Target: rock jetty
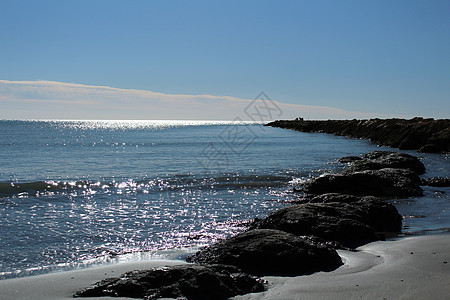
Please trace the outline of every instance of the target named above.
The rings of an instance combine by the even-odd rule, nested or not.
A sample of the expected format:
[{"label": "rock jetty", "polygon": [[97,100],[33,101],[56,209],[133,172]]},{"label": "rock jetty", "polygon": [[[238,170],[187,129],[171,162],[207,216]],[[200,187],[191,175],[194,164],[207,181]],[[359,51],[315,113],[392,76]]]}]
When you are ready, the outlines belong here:
[{"label": "rock jetty", "polygon": [[296,120],[280,120],[269,123],[267,126],[276,127],[295,130],[303,132],[313,132],[326,133],[355,138],[368,139],[380,145],[398,148],[401,150],[417,150],[428,153],[450,152],[450,119],[441,119],[437,120],[430,118],[426,119],[417,117],[409,120],[403,119],[388,119],[350,120],[327,120],[321,121],[303,120],[299,118]]}]

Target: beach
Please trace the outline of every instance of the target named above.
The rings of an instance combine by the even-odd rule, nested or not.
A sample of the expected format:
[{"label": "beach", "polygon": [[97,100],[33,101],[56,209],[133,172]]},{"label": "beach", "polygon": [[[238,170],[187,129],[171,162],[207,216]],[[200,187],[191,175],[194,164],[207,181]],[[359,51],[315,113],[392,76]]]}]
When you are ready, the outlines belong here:
[{"label": "beach", "polygon": [[450,292],[450,267],[448,263],[450,259],[450,254],[448,250],[450,246],[450,234],[445,234],[438,235],[410,237],[392,241],[374,242],[358,248],[359,252],[338,251],[345,262],[343,266],[332,272],[321,272],[310,275],[290,278],[276,277],[265,277],[269,282],[269,289],[266,293],[241,296],[235,299],[447,299]]},{"label": "beach", "polygon": [[106,265],[71,271],[53,273],[13,279],[4,280],[0,281],[0,299],[71,299],[74,293],[87,287],[97,282],[106,278],[117,276],[128,271],[154,268],[155,267],[176,265],[185,263],[184,261],[170,260],[146,260],[148,261],[128,262]]},{"label": "beach", "polygon": [[[311,275],[292,277],[264,277],[268,282],[268,288],[267,292],[249,294],[232,298],[241,300],[248,299],[447,299],[450,292],[450,251],[450,234],[438,234],[436,235],[407,237],[392,241],[385,241],[375,242],[359,247],[356,252],[339,250],[339,254],[344,261],[344,265],[332,272],[319,272]],[[163,260],[121,263],[72,271],[54,273],[29,277],[4,280],[0,281],[0,294],[2,299],[71,299],[74,293],[100,280],[138,269],[147,269],[152,267],[185,264],[185,261]],[[101,299],[127,299],[104,297]]]}]

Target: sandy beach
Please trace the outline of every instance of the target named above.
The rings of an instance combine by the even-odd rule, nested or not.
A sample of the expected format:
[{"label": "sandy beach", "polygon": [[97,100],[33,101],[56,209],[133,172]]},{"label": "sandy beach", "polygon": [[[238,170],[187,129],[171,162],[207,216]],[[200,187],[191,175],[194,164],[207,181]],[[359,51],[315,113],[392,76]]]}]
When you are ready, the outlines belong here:
[{"label": "sandy beach", "polygon": [[[83,289],[97,282],[106,278],[115,277],[126,272],[134,270],[148,269],[161,266],[168,266],[182,264],[187,262],[175,260],[150,260],[146,261],[142,261],[126,262],[108,265],[99,266],[78,270],[52,273],[48,274],[5,280],[0,281],[0,299],[72,299],[75,292]],[[114,300],[120,298],[110,298]]]},{"label": "sandy beach", "polygon": [[331,273],[320,272],[309,276],[302,276],[291,278],[265,277],[269,282],[269,288],[267,292],[237,297],[234,299],[388,299],[448,299],[450,292],[450,267],[448,263],[450,259],[450,234],[419,236],[400,239],[396,241],[378,242],[371,243],[358,248],[359,252],[339,251],[345,262],[343,266]]},{"label": "sandy beach", "polygon": [[[437,235],[408,237],[393,241],[374,242],[358,248],[359,252],[343,251],[338,251],[345,263],[342,267],[332,272],[321,272],[306,276],[290,277],[264,277],[269,283],[267,292],[244,295],[233,298],[242,300],[247,299],[448,299],[450,292],[450,234],[439,234]],[[70,299],[75,292],[105,278],[116,276],[130,270],[146,269],[158,266],[183,264],[183,261],[163,260],[129,262],[77,270],[0,281],[0,291],[1,299]],[[102,299],[119,299],[103,297]]]}]

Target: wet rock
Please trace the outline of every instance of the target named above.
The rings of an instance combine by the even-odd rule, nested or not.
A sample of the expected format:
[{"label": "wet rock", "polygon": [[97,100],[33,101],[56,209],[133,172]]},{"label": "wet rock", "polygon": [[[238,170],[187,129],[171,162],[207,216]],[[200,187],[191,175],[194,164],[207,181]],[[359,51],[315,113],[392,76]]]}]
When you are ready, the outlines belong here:
[{"label": "wet rock", "polygon": [[425,182],[426,185],[434,187],[450,187],[450,178],[446,177],[431,177],[433,178],[426,179]]},{"label": "wet rock", "polygon": [[326,194],[309,199],[309,203],[299,204],[277,210],[264,219],[256,221],[251,228],[268,228],[280,230],[300,236],[307,235],[314,235],[328,241],[335,241],[343,245],[350,247],[355,247],[373,241],[378,240],[383,238],[377,233],[394,232],[400,232],[402,223],[402,217],[393,205],[375,197],[358,197],[350,195]]},{"label": "wet rock", "polygon": [[343,157],[338,160],[338,162],[343,163],[353,163],[353,162],[362,160],[362,158],[358,156],[345,156],[347,157]]},{"label": "wet rock", "polygon": [[352,203],[356,204],[363,212],[364,218],[363,222],[369,226],[373,228],[376,233],[397,233],[401,232],[403,218],[399,213],[396,207],[392,204],[384,200],[374,197],[368,196],[360,199],[360,200]]},{"label": "wet rock", "polygon": [[443,148],[446,153],[450,152],[450,127],[447,123],[447,126],[439,129],[443,129],[431,135],[427,141],[428,142],[423,144],[429,144],[433,145],[438,148],[441,152]]},{"label": "wet rock", "polygon": [[419,148],[420,146],[421,145],[412,138],[408,137],[403,140],[398,147],[401,150],[415,150]]},{"label": "wet rock", "polygon": [[267,229],[255,229],[240,234],[212,245],[200,251],[188,258],[188,261],[199,263],[214,263],[233,265],[238,267],[243,270],[252,274],[263,275],[278,275],[282,276],[310,274],[319,271],[328,271],[333,270],[342,265],[341,259],[335,250],[326,247],[320,244],[315,244],[312,239],[297,236],[283,231]]},{"label": "wet rock", "polygon": [[349,171],[350,172],[369,170],[377,170],[385,168],[394,168],[407,169],[419,174],[425,173],[425,167],[421,161],[418,158],[408,154],[388,151],[374,151],[370,153],[365,155],[364,155],[362,160],[356,161],[350,166]]},{"label": "wet rock", "polygon": [[419,152],[426,153],[436,153],[440,152],[440,148],[433,144],[427,144],[423,146],[419,149]]},{"label": "wet rock", "polygon": [[313,195],[305,195],[305,198],[301,199],[298,200],[298,204],[311,203],[327,203],[332,202],[353,203],[358,202],[362,200],[363,199],[380,199],[372,196],[363,196],[365,197],[346,194],[332,193],[325,193],[327,194]]},{"label": "wet rock", "polygon": [[327,193],[325,194],[316,195],[312,194],[304,194],[302,198],[297,199],[297,200],[291,203],[295,204],[316,203],[339,202],[348,203],[352,203],[360,201],[362,199],[361,196],[350,195],[346,194],[334,193]]},{"label": "wet rock", "polygon": [[119,277],[106,279],[97,283],[93,286],[76,293],[73,297],[99,297],[104,296],[152,299],[167,298],[177,298],[202,300],[217,299],[226,299],[233,296],[256,292],[264,291],[265,287],[262,280],[254,276],[243,273],[237,268],[232,266],[212,265],[208,266],[192,265],[181,265],[169,267],[157,268],[149,270],[128,272]]},{"label": "wet rock", "polygon": [[386,197],[400,197],[419,196],[423,195],[423,189],[420,187],[421,181],[417,174],[407,169],[401,169],[385,168],[378,170],[370,170],[358,172],[342,174],[324,174],[305,183],[303,187],[304,192],[310,194],[314,194],[337,193],[355,195],[366,195]]}]

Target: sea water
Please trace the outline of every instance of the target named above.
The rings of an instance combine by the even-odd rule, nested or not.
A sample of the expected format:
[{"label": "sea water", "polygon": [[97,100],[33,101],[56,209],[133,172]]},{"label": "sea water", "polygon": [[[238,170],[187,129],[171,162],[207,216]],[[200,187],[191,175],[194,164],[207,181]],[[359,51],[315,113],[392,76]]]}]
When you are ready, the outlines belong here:
[{"label": "sea water", "polygon": [[[301,196],[292,189],[309,178],[327,172],[339,171],[346,166],[336,162],[338,158],[350,155],[359,155],[376,150],[386,150],[368,141],[315,133],[303,133],[244,122],[194,121],[8,121],[0,121],[0,278],[8,278],[132,259],[179,258],[202,246],[243,231],[252,219],[265,216],[273,210],[286,206]],[[425,197],[392,200],[404,217],[404,234],[448,231],[450,211],[449,190],[441,188],[426,188]],[[427,176],[448,176],[450,160],[447,155],[422,154],[410,152],[421,157],[427,168]]]}]

